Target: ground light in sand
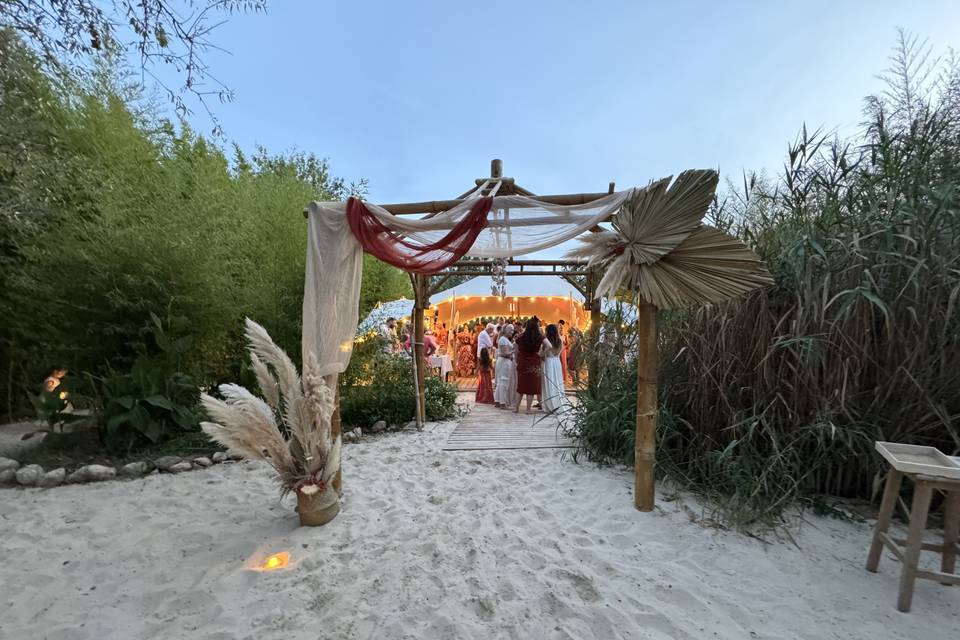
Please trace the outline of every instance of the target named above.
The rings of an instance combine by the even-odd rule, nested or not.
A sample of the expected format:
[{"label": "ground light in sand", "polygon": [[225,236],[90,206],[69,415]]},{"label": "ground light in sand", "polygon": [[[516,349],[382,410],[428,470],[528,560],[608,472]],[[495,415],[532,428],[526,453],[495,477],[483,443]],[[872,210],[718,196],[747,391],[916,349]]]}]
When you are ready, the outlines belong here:
[{"label": "ground light in sand", "polygon": [[289,552],[284,551],[269,555],[262,559],[259,553],[254,555],[247,563],[247,568],[253,571],[264,572],[290,568],[291,566],[291,557]]}]

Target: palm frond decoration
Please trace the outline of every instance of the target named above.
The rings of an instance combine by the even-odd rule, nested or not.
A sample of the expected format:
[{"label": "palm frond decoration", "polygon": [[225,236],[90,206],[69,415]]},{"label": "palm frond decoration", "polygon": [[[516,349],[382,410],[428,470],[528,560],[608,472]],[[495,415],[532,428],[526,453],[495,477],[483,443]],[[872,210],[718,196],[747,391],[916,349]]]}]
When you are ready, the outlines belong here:
[{"label": "palm frond decoration", "polygon": [[264,400],[239,385],[224,384],[217,387],[222,399],[201,393],[201,402],[212,421],[200,423],[203,430],[214,441],[247,458],[266,460],[276,469],[283,494],[293,491],[307,495],[334,491],[330,483],[340,468],[341,437],[331,438],[331,419],[335,409],[335,398],[324,378],[319,375],[315,357],[307,360],[303,381],[287,354],[274,343],[264,328],[250,319],[246,319],[246,332],[251,360]]},{"label": "palm frond decoration", "polygon": [[702,219],[713,199],[719,176],[714,170],[690,170],[682,173],[670,184],[671,177],[665,178],[635,191],[612,220],[613,231],[599,232],[580,239],[583,245],[567,253],[569,257],[588,259],[589,266],[600,266],[606,271],[597,288],[598,296],[613,295],[622,288],[639,293],[644,300],[660,308],[671,308],[719,302],[774,283],[766,266],[750,249],[737,239],[716,229],[702,224]]}]

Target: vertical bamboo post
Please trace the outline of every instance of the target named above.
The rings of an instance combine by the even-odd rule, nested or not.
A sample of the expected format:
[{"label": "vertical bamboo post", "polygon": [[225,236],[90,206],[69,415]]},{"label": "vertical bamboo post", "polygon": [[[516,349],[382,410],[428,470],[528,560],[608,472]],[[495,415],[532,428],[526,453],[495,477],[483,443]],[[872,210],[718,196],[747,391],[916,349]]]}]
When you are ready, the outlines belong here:
[{"label": "vertical bamboo post", "polygon": [[423,349],[425,296],[429,276],[413,274],[415,302],[413,312],[414,335],[413,340],[413,355],[415,363],[416,386],[418,395],[416,419],[417,427],[422,428],[425,418],[424,363],[424,349]]},{"label": "vertical bamboo post", "polygon": [[[337,437],[342,434],[342,429],[340,409],[340,392],[338,380],[336,378],[339,376],[334,376],[335,394],[335,405],[334,412],[331,417],[331,440],[335,441]],[[342,490],[342,463],[333,480],[333,486],[339,495]]]},{"label": "vertical bamboo post", "polygon": [[637,308],[637,391],[636,414],[635,457],[634,469],[635,477],[635,507],[641,511],[648,512],[653,510],[655,501],[655,449],[657,406],[657,363],[658,359],[657,338],[657,307],[641,299]]},{"label": "vertical bamboo post", "polygon": [[503,163],[501,159],[493,159],[491,162],[491,178],[496,179],[502,177]]},{"label": "vertical bamboo post", "polygon": [[[588,333],[588,337],[590,348],[586,351],[595,350],[599,346],[600,336],[600,330],[602,322],[601,309],[601,301],[596,296],[596,289],[599,279],[598,271],[591,269],[587,277],[586,291],[590,314],[590,325]],[[587,384],[592,386],[598,382],[597,373],[596,358],[591,356],[588,360]]]}]

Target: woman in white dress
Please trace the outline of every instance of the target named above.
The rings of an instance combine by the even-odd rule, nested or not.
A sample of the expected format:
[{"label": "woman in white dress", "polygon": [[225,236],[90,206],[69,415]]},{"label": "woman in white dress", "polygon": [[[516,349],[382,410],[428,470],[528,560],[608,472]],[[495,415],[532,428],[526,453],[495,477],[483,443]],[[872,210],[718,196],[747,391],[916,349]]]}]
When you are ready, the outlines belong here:
[{"label": "woman in white dress", "polygon": [[560,337],[557,325],[551,324],[546,327],[545,337],[541,347],[540,354],[543,360],[542,405],[544,410],[551,413],[556,412],[562,407],[565,395],[563,372],[560,355],[563,350],[563,343]]},{"label": "woman in white dress", "polygon": [[516,402],[516,386],[517,380],[515,358],[515,346],[512,339],[515,330],[512,324],[508,324],[503,327],[497,342],[497,352],[495,372],[495,380],[494,401],[497,408],[505,409],[513,408]]}]

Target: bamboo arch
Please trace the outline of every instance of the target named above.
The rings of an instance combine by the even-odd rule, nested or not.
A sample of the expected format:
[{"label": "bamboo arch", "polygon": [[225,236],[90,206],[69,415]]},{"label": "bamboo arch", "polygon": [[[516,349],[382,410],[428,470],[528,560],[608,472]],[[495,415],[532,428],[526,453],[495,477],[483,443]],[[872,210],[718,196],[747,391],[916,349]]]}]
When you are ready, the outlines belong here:
[{"label": "bamboo arch", "polygon": [[[522,264],[574,267],[587,278],[582,292],[591,313],[592,341],[597,342],[600,316],[600,298],[625,290],[638,295],[637,333],[639,341],[635,459],[635,507],[643,512],[653,510],[655,493],[655,442],[657,399],[657,309],[716,303],[773,283],[763,262],[738,240],[701,222],[713,200],[719,176],[713,170],[692,170],[681,173],[672,183],[669,177],[637,190],[610,219],[611,231],[595,225],[581,240],[584,246],[568,254],[566,260],[521,261],[512,259],[509,263],[522,268],[508,275],[524,275]],[[490,177],[477,179],[476,186],[456,199],[381,205],[394,216],[420,214],[426,219],[464,203],[464,198],[491,195],[535,195],[502,175],[502,160],[492,160]],[[413,314],[418,426],[423,425],[425,404],[423,355],[424,313],[430,297],[443,283],[431,283],[430,276],[411,273],[415,301]],[[562,205],[586,204],[614,194],[614,182],[606,192],[535,196],[541,202]],[[476,261],[458,261],[445,277],[462,272],[479,275]],[[332,422],[333,438],[340,433],[339,394]],[[523,225],[556,224],[556,220],[528,218]],[[503,220],[492,224],[504,226]]]}]

